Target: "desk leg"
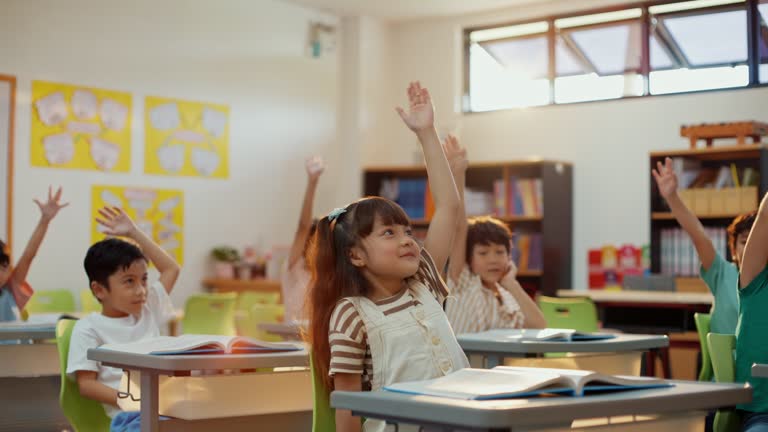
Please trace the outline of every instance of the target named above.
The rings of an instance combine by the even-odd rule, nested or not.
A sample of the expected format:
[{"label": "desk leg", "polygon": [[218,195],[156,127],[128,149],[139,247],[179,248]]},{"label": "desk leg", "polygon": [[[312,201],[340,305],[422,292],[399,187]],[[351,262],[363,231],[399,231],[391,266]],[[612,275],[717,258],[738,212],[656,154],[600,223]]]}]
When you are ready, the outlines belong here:
[{"label": "desk leg", "polygon": [[154,372],[141,371],[141,400],[140,404],[141,412],[141,432],[159,432],[159,391],[158,393],[159,379],[158,374]]}]

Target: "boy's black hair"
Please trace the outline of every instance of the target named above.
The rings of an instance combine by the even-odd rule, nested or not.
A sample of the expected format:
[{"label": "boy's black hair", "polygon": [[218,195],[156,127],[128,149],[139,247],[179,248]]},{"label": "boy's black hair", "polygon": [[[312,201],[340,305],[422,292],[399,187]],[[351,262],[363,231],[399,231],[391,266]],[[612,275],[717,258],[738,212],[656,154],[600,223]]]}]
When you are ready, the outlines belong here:
[{"label": "boy's black hair", "polygon": [[88,250],[84,262],[84,267],[89,280],[89,285],[94,281],[99,283],[109,291],[108,277],[120,270],[125,270],[137,260],[147,260],[140,249],[135,245],[126,241],[115,238],[108,238],[93,244]]},{"label": "boy's black hair", "polygon": [[742,234],[749,234],[756,219],[756,210],[751,212],[745,213],[737,216],[727,228],[728,242],[729,247],[733,254],[735,252],[736,244],[738,236]]},{"label": "boy's black hair", "polygon": [[468,219],[466,250],[466,258],[467,264],[470,264],[474,247],[479,244],[486,245],[498,244],[504,246],[508,254],[510,253],[512,233],[505,223],[495,218],[488,216],[483,216]]},{"label": "boy's black hair", "polygon": [[10,257],[8,249],[7,251],[7,246],[4,242],[0,240],[0,266],[1,266],[5,267],[10,265]]}]

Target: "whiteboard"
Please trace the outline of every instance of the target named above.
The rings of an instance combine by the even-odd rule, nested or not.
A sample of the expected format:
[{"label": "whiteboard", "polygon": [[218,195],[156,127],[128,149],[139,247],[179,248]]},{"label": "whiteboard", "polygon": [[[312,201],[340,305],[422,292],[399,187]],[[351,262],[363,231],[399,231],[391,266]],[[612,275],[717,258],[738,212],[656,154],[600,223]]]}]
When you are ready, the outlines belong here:
[{"label": "whiteboard", "polygon": [[10,242],[9,232],[10,226],[9,215],[9,211],[11,203],[9,202],[10,194],[11,180],[9,176],[9,156],[11,149],[11,112],[13,108],[12,103],[12,93],[14,89],[11,82],[0,77],[0,202],[2,205],[2,211],[0,211],[0,239],[6,243]]}]

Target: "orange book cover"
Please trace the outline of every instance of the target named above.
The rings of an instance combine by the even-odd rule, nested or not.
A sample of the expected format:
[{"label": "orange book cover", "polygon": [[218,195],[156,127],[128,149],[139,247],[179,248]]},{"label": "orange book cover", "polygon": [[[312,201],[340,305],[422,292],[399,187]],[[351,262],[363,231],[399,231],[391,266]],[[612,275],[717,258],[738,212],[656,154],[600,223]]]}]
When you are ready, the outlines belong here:
[{"label": "orange book cover", "polygon": [[430,188],[428,182],[426,188],[424,208],[425,208],[425,219],[430,222],[435,212],[435,206],[434,201],[432,197]]},{"label": "orange book cover", "polygon": [[519,271],[527,271],[529,267],[530,249],[530,235],[524,234],[519,236],[519,241],[518,246],[520,251]]}]

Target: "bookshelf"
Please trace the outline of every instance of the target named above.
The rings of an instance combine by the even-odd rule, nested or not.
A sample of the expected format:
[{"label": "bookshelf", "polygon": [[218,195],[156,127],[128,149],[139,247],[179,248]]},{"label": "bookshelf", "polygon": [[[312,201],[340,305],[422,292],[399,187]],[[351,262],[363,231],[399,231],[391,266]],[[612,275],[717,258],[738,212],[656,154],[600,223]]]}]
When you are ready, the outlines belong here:
[{"label": "bookshelf", "polygon": [[[535,266],[529,268],[519,267],[517,279],[529,294],[555,295],[557,290],[571,288],[572,260],[572,201],[573,197],[572,164],[564,162],[534,159],[521,161],[474,163],[470,164],[466,174],[467,189],[478,193],[492,196],[492,208],[480,214],[491,214],[506,223],[519,239],[525,236],[536,239],[537,246],[530,249],[538,256]],[[422,166],[365,167],[363,174],[363,196],[382,195],[382,185],[394,179],[417,180],[426,179],[426,169]],[[518,207],[516,212],[509,195],[510,186],[523,184],[530,187],[532,196],[538,197],[537,211],[523,211]],[[420,215],[410,221],[418,233],[424,234],[429,223],[427,215]],[[504,212],[496,215],[495,207]],[[533,186],[538,181],[538,190]],[[407,212],[410,206],[403,205]],[[526,204],[526,210],[532,207]]]},{"label": "bookshelf", "polygon": [[[736,216],[756,207],[760,197],[768,191],[768,146],[762,144],[746,145],[747,144],[670,151],[652,152],[649,157],[650,169],[667,157],[683,159],[687,163],[693,163],[697,169],[715,171],[724,166],[733,167],[741,181],[746,168],[758,174],[758,182],[751,188],[701,189],[692,190],[681,193],[681,198],[691,200],[686,203],[697,215],[706,229],[714,233],[716,248],[730,261],[730,253],[723,241],[724,231]],[[685,235],[674,237],[676,230],[681,230],[660,194],[653,178],[649,174],[651,191],[650,198],[651,269],[653,273],[663,273],[672,274],[678,277],[678,285],[682,284],[693,290],[694,281],[702,286],[699,290],[707,290],[703,283],[698,277],[698,258],[685,251],[692,246]],[[688,270],[681,273],[674,263],[670,264],[670,255],[679,259],[680,250],[693,263],[684,267]],[[709,207],[697,204],[697,200],[710,200]],[[718,234],[721,242],[718,249]]]}]

